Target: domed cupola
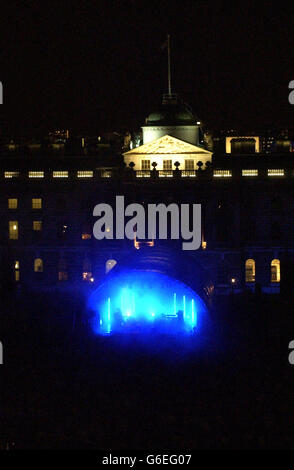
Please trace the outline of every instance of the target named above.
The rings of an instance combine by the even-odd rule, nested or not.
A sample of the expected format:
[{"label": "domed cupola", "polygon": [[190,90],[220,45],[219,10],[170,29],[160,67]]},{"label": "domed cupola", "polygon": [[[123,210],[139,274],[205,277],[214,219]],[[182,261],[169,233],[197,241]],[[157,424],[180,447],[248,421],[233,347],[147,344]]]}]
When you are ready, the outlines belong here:
[{"label": "domed cupola", "polygon": [[188,105],[183,102],[176,94],[164,94],[161,106],[155,111],[150,114],[146,119],[145,124],[142,128],[143,132],[143,142],[144,144],[155,140],[165,135],[169,135],[195,145],[199,145],[199,132],[200,122]]}]

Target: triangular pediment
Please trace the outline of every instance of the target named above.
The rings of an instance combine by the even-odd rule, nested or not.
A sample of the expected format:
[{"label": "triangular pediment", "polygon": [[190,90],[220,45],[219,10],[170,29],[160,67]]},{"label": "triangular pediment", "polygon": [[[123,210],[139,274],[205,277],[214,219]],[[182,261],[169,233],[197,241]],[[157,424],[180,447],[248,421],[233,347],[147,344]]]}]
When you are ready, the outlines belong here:
[{"label": "triangular pediment", "polygon": [[147,155],[162,155],[185,154],[207,154],[211,155],[212,153],[204,149],[178,139],[169,135],[166,135],[151,142],[144,144],[141,146],[133,149],[123,154],[124,156]]}]

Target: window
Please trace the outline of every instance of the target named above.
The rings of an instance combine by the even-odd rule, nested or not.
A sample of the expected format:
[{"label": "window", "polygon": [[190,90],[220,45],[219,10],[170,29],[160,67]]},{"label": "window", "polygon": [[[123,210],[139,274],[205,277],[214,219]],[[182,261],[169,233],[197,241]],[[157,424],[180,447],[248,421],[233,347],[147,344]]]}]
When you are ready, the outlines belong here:
[{"label": "window", "polygon": [[80,178],[92,178],[93,176],[93,171],[77,171],[77,177]]},{"label": "window", "polygon": [[141,163],[141,169],[144,170],[150,170],[150,160],[142,160]]},{"label": "window", "polygon": [[44,178],[44,171],[29,171],[29,175],[28,173],[29,178]]},{"label": "window", "polygon": [[4,177],[7,178],[15,178],[19,177],[19,174],[21,174],[17,171],[5,171],[4,173]]},{"label": "window", "polygon": [[11,209],[17,209],[18,207],[18,199],[16,198],[9,198],[8,201],[8,208]]},{"label": "window", "polygon": [[90,240],[92,237],[91,233],[82,233],[82,240]]},{"label": "window", "polygon": [[246,283],[254,283],[255,281],[255,261],[252,259],[247,259],[245,267]]},{"label": "window", "polygon": [[234,154],[252,154],[256,152],[256,140],[253,138],[238,138],[240,139],[236,138],[231,140],[231,153]]},{"label": "window", "polygon": [[17,240],[18,238],[18,221],[9,221],[9,239],[13,240]]},{"label": "window", "polygon": [[172,170],[172,160],[163,160],[163,170]]},{"label": "window", "polygon": [[276,259],[271,262],[271,282],[274,283],[280,283],[281,279],[280,270],[280,261]]},{"label": "window", "polygon": [[42,221],[33,221],[33,230],[36,231],[42,231]]},{"label": "window", "polygon": [[62,259],[59,261],[58,270],[58,280],[61,281],[67,281],[68,279],[67,265],[64,259]]},{"label": "window", "polygon": [[284,176],[285,174],[285,173],[284,169],[268,169],[268,176]]},{"label": "window", "polygon": [[185,160],[185,170],[194,170],[194,160]]},{"label": "window", "polygon": [[33,198],[32,201],[32,209],[42,209],[42,199],[40,198]]},{"label": "window", "polygon": [[215,177],[224,178],[232,177],[232,172],[229,170],[214,170],[213,176]]},{"label": "window", "polygon": [[37,273],[43,272],[43,260],[39,258],[36,258],[34,261],[34,272],[39,272]]},{"label": "window", "polygon": [[246,170],[242,170],[242,176],[245,177],[253,177],[258,176],[258,170],[256,169],[244,169]]},{"label": "window", "polygon": [[53,171],[53,178],[68,178],[68,171]]},{"label": "window", "polygon": [[141,170],[143,171],[138,170],[137,172],[136,170],[136,177],[143,178],[150,178],[150,172],[146,172],[146,170]]},{"label": "window", "polygon": [[15,277],[15,281],[18,282],[20,279],[20,270],[19,270],[20,268],[19,261],[15,261],[14,268]]}]

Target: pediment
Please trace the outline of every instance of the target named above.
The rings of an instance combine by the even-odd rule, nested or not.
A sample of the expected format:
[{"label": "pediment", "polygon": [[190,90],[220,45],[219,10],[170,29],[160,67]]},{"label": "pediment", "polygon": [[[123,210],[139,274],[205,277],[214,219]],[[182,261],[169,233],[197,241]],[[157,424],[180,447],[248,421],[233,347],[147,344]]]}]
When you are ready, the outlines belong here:
[{"label": "pediment", "polygon": [[124,156],[147,155],[162,155],[185,154],[205,154],[212,155],[212,153],[202,148],[183,141],[169,135],[166,135],[151,142],[144,144],[141,146],[128,151],[123,154]]}]

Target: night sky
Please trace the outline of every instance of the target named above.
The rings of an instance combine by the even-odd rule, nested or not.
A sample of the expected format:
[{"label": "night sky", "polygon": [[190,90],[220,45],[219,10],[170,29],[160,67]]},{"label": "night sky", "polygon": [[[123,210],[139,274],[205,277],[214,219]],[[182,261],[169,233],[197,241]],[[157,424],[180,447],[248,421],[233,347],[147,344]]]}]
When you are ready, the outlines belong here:
[{"label": "night sky", "polygon": [[160,50],[168,32],[171,36],[172,58],[172,91],[179,93],[210,129],[232,128],[259,129],[293,127],[294,109],[288,102],[288,82],[294,78],[294,7],[280,2],[261,2],[245,1],[239,4],[229,1],[142,1],[60,1],[46,2],[12,2],[1,11],[1,33],[2,39],[0,77],[4,87],[4,104],[1,108],[6,133],[27,135],[44,133],[55,128],[68,128],[74,132],[95,134],[108,130],[124,131],[138,129],[146,117],[160,103],[162,93],[167,91],[167,66],[166,51]]}]

